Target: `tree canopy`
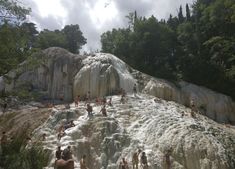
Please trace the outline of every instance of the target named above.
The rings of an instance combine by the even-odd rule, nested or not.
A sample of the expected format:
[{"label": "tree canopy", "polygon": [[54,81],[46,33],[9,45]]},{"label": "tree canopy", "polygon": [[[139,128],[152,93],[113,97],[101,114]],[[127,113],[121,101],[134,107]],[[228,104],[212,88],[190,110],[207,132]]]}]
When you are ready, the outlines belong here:
[{"label": "tree canopy", "polygon": [[190,9],[188,4],[185,6],[186,16],[183,15],[183,8],[181,5],[176,16],[170,15],[167,21],[163,20],[159,21],[153,16],[148,18],[137,16],[136,12],[129,15],[128,16],[130,26],[127,28],[114,29],[111,31],[104,32],[101,36],[102,51],[112,53],[119,57],[135,68],[152,75],[158,77],[166,78],[170,80],[183,80],[197,84],[206,86],[210,88],[229,95],[235,98],[235,11],[235,0],[216,0],[212,1],[204,0],[197,0]]}]

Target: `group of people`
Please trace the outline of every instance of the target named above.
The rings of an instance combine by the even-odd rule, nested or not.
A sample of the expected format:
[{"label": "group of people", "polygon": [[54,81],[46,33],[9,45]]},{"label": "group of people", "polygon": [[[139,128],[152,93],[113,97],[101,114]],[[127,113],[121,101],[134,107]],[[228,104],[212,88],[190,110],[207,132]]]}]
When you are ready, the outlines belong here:
[{"label": "group of people", "polygon": [[71,120],[67,122],[66,123],[61,125],[58,129],[58,134],[57,137],[59,141],[63,136],[65,136],[66,133],[65,132],[66,129],[73,127],[75,127],[74,121],[72,120]]},{"label": "group of people", "polygon": [[[58,146],[56,151],[55,153],[56,159],[55,163],[56,165],[56,161],[63,159],[64,161],[68,161],[73,159],[72,154],[71,146],[69,146],[63,150],[62,151],[61,146]],[[83,155],[81,159],[80,160],[80,169],[88,169],[86,161],[86,155]]]},{"label": "group of people", "polygon": [[56,158],[56,160],[58,160],[62,159],[66,161],[70,159],[72,159],[72,155],[71,146],[69,146],[63,150],[62,151],[61,146],[58,146],[55,154]]},{"label": "group of people", "polygon": [[[148,164],[147,157],[145,152],[141,152],[140,148],[138,151],[137,149],[137,151],[133,153],[132,160],[132,165],[133,169],[138,169],[139,165],[139,162],[140,164],[143,169],[147,169],[148,168]],[[129,169],[129,166],[127,160],[124,158],[123,157],[119,164],[119,169]]]}]

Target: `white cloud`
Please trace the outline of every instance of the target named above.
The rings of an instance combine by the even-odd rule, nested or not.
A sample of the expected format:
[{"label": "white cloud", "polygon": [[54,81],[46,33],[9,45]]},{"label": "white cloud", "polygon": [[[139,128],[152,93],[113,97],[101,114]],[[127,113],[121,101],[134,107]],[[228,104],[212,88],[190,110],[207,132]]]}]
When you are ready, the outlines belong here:
[{"label": "white cloud", "polygon": [[87,44],[85,48],[87,50],[94,50],[100,48],[100,35],[104,32],[113,28],[123,27],[127,26],[127,19],[124,17],[131,12],[137,11],[138,16],[149,16],[153,15],[160,19],[167,19],[171,13],[174,15],[176,15],[180,5],[184,7],[186,3],[192,4],[194,0],[127,0],[21,0],[26,4],[32,8],[32,12],[30,18],[31,21],[35,22],[40,29],[48,29],[52,30],[56,29],[60,29],[64,27],[64,25],[71,24],[78,24],[85,37],[87,38]]}]

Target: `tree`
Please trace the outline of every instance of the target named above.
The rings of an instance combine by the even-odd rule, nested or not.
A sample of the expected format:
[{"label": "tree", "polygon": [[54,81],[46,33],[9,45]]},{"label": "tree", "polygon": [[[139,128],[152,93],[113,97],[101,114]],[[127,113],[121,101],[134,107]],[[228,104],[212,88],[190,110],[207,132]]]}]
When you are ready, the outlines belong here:
[{"label": "tree", "polygon": [[58,47],[65,48],[67,47],[66,38],[64,34],[62,34],[64,33],[58,30],[52,31],[45,29],[44,30],[40,32],[40,33],[37,37],[37,38],[35,46],[41,49],[45,49],[51,47]]},{"label": "tree", "polygon": [[15,0],[0,0],[0,20],[1,22],[5,21],[9,21],[16,22],[25,20],[27,14],[28,15],[30,13],[30,9],[25,8],[19,1]]},{"label": "tree", "polygon": [[68,50],[73,53],[79,53],[79,49],[85,44],[86,44],[86,40],[83,36],[81,31],[80,30],[78,25],[67,25],[61,30],[57,30],[51,31],[46,29],[40,32],[37,38],[35,46],[41,49],[45,49],[51,47],[59,47],[64,48]]},{"label": "tree", "polygon": [[28,54],[29,45],[28,45],[30,41],[30,33],[26,33],[23,27],[16,25],[5,23],[4,24],[0,26],[0,71],[0,75],[7,73],[8,71],[12,69],[27,58]]},{"label": "tree", "polygon": [[182,10],[182,6],[180,6],[178,14],[179,23],[183,23],[184,22],[184,18]]},{"label": "tree", "polygon": [[186,5],[186,20],[189,21],[190,21],[191,14],[190,13],[189,5],[187,3]]},{"label": "tree", "polygon": [[79,27],[79,25],[66,25],[62,31],[64,33],[66,41],[66,47],[70,52],[75,53],[79,53],[79,51],[84,44],[86,44],[86,37],[85,39]]}]

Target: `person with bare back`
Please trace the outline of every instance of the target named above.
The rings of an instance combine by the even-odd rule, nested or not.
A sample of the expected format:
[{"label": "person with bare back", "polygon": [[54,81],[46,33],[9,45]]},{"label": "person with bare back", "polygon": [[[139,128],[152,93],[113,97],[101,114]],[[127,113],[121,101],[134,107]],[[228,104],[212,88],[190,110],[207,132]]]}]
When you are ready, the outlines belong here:
[{"label": "person with bare back", "polygon": [[92,112],[93,110],[92,106],[88,103],[87,105],[87,109],[86,109],[88,113],[88,116],[92,116]]},{"label": "person with bare back", "polygon": [[107,117],[107,113],[106,106],[104,105],[101,110],[100,112],[102,112],[102,115],[106,117]]},{"label": "person with bare back", "polygon": [[78,98],[76,98],[78,97],[74,98],[75,107],[78,107]]},{"label": "person with bare back", "polygon": [[191,117],[195,118],[196,117],[195,113],[196,111],[196,107],[193,99],[192,101],[191,99],[190,104],[191,111],[190,114],[191,112]]},{"label": "person with bare back", "polygon": [[72,159],[72,155],[71,146],[69,146],[63,150],[62,155],[62,159],[66,161],[70,159]]},{"label": "person with bare back", "polygon": [[147,157],[145,152],[142,152],[141,159],[141,166],[144,168],[142,169],[147,169],[148,167]]},{"label": "person with bare back", "polygon": [[137,91],[137,86],[138,85],[134,84],[133,89],[134,96],[136,97]]},{"label": "person with bare back", "polygon": [[110,106],[114,106],[112,104],[112,98],[113,97],[109,98],[109,100],[107,104]]},{"label": "person with bare back", "polygon": [[55,154],[56,156],[56,160],[58,160],[62,158],[62,153],[61,146],[58,146]]},{"label": "person with bare back", "polygon": [[86,160],[85,162],[86,158],[86,155],[83,155],[80,161],[80,169],[88,169],[86,165]]},{"label": "person with bare back", "polygon": [[122,158],[122,159],[119,164],[119,169],[129,169],[128,163],[127,162],[125,158]]},{"label": "person with bare back", "polygon": [[133,169],[138,169],[139,159],[139,155],[141,152],[140,148],[138,151],[134,152],[133,157],[132,155],[132,159]]},{"label": "person with bare back", "polygon": [[165,160],[165,167],[166,169],[170,169],[171,167],[170,156],[172,152],[172,148],[169,148],[166,152],[164,156]]},{"label": "person with bare back", "polygon": [[8,139],[5,131],[3,131],[2,134],[1,141],[2,155],[4,156],[7,151],[7,145],[8,141],[7,143]]}]

